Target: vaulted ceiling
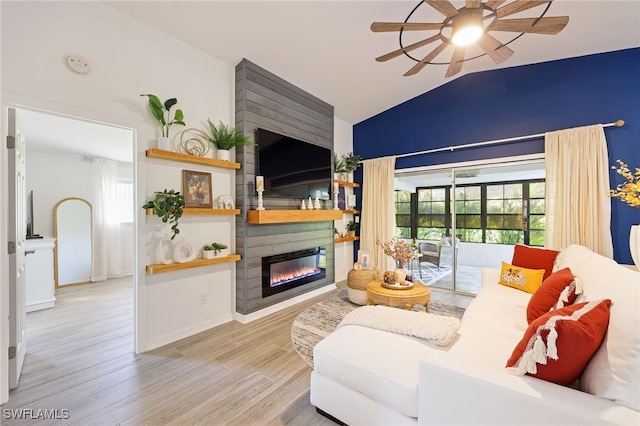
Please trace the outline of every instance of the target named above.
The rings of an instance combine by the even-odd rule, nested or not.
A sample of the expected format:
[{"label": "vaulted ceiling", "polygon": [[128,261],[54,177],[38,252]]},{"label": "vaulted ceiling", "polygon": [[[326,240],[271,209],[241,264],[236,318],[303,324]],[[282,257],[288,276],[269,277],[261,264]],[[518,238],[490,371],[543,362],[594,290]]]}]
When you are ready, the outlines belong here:
[{"label": "vaulted ceiling", "polygon": [[[373,21],[403,22],[419,1],[324,1],[250,1],[229,1],[119,1],[106,3],[111,7],[233,65],[246,58],[333,105],[338,118],[354,124],[452,80],[444,78],[447,65],[430,65],[414,76],[403,77],[404,73],[416,63],[403,55],[384,63],[375,62],[375,58],[399,48],[398,32],[373,33],[369,27]],[[640,46],[640,1],[582,0],[554,0],[545,16],[570,16],[569,24],[557,35],[526,34],[508,45],[516,52],[506,61],[497,66],[487,55],[464,63],[463,71],[452,78],[457,78],[468,73],[542,62]],[[422,4],[409,22],[443,22],[444,16],[430,5]],[[544,4],[509,17],[538,17],[545,9]],[[500,41],[504,43],[518,34],[504,32]],[[447,50],[438,59],[449,61],[452,50]],[[451,0],[456,8],[464,7],[466,1]],[[415,56],[420,59],[425,56],[418,49]],[[436,46],[425,47],[427,53]]]}]

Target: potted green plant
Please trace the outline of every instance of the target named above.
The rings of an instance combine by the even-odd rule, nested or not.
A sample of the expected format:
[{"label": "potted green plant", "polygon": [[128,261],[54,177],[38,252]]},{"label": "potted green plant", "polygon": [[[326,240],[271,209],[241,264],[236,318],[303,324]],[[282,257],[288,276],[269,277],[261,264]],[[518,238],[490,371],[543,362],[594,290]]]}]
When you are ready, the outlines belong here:
[{"label": "potted green plant", "polygon": [[343,164],[345,172],[349,175],[347,179],[349,182],[353,182],[353,173],[360,165],[360,161],[362,161],[362,157],[354,154],[351,152],[342,156],[341,160]]},{"label": "potted green plant", "polygon": [[178,192],[174,191],[173,189],[169,190],[166,189],[161,192],[156,191],[154,199],[150,200],[142,206],[145,209],[151,209],[153,213],[161,219],[163,223],[168,223],[172,224],[171,229],[172,235],[171,239],[174,239],[176,235],[180,232],[178,228],[178,220],[181,218],[185,204],[184,196]]},{"label": "potted green plant", "polygon": [[244,145],[252,145],[253,143],[250,136],[244,136],[235,128],[225,124],[221,120],[217,126],[209,119],[207,121],[209,128],[206,130],[198,130],[201,137],[214,145],[217,150],[217,158],[226,161],[230,161],[230,151],[232,148]]},{"label": "potted green plant", "polygon": [[333,157],[334,169],[334,177],[335,179],[346,180],[346,175],[347,171],[344,165],[344,163],[341,157],[334,153]]},{"label": "potted green plant", "polygon": [[227,245],[221,243],[215,242],[203,246],[203,258],[208,259],[218,256],[219,253],[223,250],[227,248]]},{"label": "potted green plant", "polygon": [[355,233],[357,229],[357,223],[354,223],[356,222],[352,220],[346,224],[346,229],[349,237],[355,237]]},{"label": "potted green plant", "polygon": [[171,108],[177,104],[177,99],[173,98],[167,99],[163,104],[156,95],[150,94],[142,94],[139,96],[147,96],[149,101],[149,106],[153,116],[160,124],[161,135],[158,139],[158,148],[171,151],[173,148],[169,138],[169,128],[174,124],[185,125],[184,121],[184,115],[181,109],[176,109],[172,119],[171,116]]}]

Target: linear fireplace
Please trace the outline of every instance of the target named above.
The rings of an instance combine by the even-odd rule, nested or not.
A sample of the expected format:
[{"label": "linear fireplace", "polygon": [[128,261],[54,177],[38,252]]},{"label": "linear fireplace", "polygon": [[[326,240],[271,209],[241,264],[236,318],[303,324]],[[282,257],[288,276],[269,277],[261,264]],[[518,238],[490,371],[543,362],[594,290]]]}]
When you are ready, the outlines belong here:
[{"label": "linear fireplace", "polygon": [[313,248],[275,255],[262,258],[262,297],[264,298],[305,284],[325,278],[326,274],[326,251],[324,247]]}]

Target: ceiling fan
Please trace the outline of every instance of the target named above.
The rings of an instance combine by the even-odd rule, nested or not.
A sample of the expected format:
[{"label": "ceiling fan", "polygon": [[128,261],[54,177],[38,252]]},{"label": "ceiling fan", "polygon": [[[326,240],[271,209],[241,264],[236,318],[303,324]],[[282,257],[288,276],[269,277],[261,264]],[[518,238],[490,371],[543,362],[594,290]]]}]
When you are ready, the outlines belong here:
[{"label": "ceiling fan", "polygon": [[[465,5],[458,9],[448,0],[423,0],[414,8],[403,22],[375,22],[370,25],[373,32],[400,32],[400,48],[377,58],[377,62],[384,62],[404,54],[417,63],[403,75],[408,76],[416,74],[429,64],[449,64],[446,74],[447,78],[461,72],[464,61],[487,55],[497,64],[504,62],[515,52],[507,45],[526,33],[554,35],[564,29],[569,20],[569,16],[551,17],[544,17],[553,0],[515,0],[505,5],[506,0],[466,0]],[[422,4],[427,4],[446,17],[442,23],[407,22]],[[429,31],[437,33],[414,43],[404,46],[402,40],[404,31]],[[509,16],[543,5],[547,4],[543,12],[538,17],[526,18],[503,19]],[[420,60],[412,56],[409,52],[439,41],[438,45]],[[511,32],[520,34],[504,44],[489,33],[492,32]],[[437,57],[450,46],[454,46],[454,50],[449,62],[433,62]],[[465,59],[469,47],[474,43],[485,53]]]}]

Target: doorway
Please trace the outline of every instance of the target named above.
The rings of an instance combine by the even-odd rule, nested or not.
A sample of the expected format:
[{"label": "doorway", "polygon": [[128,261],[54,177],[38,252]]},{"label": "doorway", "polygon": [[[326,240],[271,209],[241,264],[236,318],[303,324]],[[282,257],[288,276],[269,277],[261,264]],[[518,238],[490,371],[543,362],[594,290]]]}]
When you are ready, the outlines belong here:
[{"label": "doorway", "polygon": [[[133,197],[136,180],[135,165],[136,142],[134,129],[75,117],[65,116],[51,112],[39,111],[19,106],[16,111],[26,143],[26,190],[31,196],[33,212],[31,220],[32,233],[53,239],[55,223],[54,214],[56,204],[63,199],[79,199],[95,201],[93,162],[96,158],[117,163],[119,182],[128,187],[129,198],[125,204],[129,214],[118,224],[122,238],[121,250],[116,251],[122,257],[124,268],[120,275],[127,277],[131,282],[128,289],[129,306],[134,306],[136,276],[135,265],[135,241],[136,229]],[[27,316],[27,334],[29,335],[29,317],[48,316],[55,307],[49,309],[33,309]],[[135,316],[131,315],[129,323],[126,327],[119,323],[120,331],[128,328],[134,332]],[[89,281],[99,281],[103,287],[110,285],[110,280],[95,279],[96,275],[93,270]],[[121,280],[112,275],[105,278],[113,278],[114,288],[120,286]],[[135,337],[133,343],[128,345],[128,350],[133,353],[135,349]],[[79,309],[85,315],[91,315],[96,312]],[[29,362],[29,344],[28,340],[26,362]],[[32,350],[43,351],[35,343]],[[35,358],[40,360],[43,355],[41,351]],[[61,336],[70,340],[75,336]],[[50,283],[54,286],[54,280],[51,276]],[[77,321],[84,321],[79,315]],[[81,297],[71,300],[80,301]]]}]

